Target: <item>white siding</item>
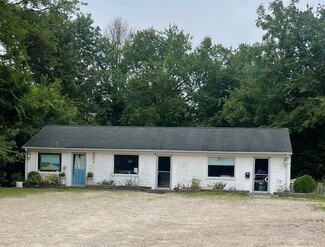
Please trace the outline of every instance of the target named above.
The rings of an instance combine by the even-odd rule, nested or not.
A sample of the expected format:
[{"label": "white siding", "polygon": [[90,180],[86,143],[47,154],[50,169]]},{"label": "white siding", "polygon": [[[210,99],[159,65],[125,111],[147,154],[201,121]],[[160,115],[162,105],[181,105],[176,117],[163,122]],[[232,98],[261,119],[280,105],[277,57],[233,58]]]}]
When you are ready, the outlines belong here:
[{"label": "white siding", "polygon": [[[190,187],[192,178],[199,178],[201,181],[201,185],[203,188],[207,188],[215,183],[220,182],[226,183],[225,189],[242,190],[248,191],[252,192],[253,166],[253,157],[246,157],[226,156],[229,157],[235,157],[235,177],[231,178],[225,177],[216,178],[212,177],[208,177],[208,157],[217,157],[221,156],[216,154],[211,156],[204,155],[196,156],[192,155],[188,156],[173,155],[172,160],[172,188],[176,186],[179,183]],[[250,179],[245,178],[245,173],[250,172]]]},{"label": "white siding", "polygon": [[[259,156],[241,154],[239,155],[235,153],[233,155],[229,154],[225,155],[216,153],[207,155],[202,153],[200,154],[170,153],[171,157],[171,188],[173,188],[178,184],[190,185],[193,177],[197,178],[201,180],[201,185],[205,188],[216,182],[223,182],[227,184],[225,189],[230,189],[243,190],[253,192],[254,168],[254,164],[255,158]],[[104,180],[108,180],[113,179],[117,185],[124,185],[126,180],[131,178],[137,180],[139,185],[153,188],[157,188],[157,155],[153,152],[144,152],[140,153],[128,152],[121,152],[125,154],[139,155],[139,174],[114,174],[114,153],[107,151],[70,152],[63,150],[54,152],[62,154],[62,159],[61,168],[66,174],[66,185],[70,187],[72,179],[72,158],[74,153],[86,153],[86,172],[90,171],[94,173],[94,185]],[[269,192],[274,193],[280,188],[289,187],[291,161],[289,156],[288,165],[284,164],[285,155],[271,155],[269,159]],[[235,174],[234,178],[223,177],[221,178],[214,178],[208,177],[208,157],[235,157]],[[27,176],[28,172],[38,170],[38,150],[29,151],[31,157],[25,161]],[[250,173],[250,177],[246,179],[245,175],[246,171]],[[43,150],[39,152],[50,152],[50,150]]]},{"label": "white siding", "polygon": [[147,186],[152,188],[153,189],[155,188],[156,178],[156,156],[151,154],[144,154],[139,156],[139,184],[142,186]]},{"label": "white siding", "polygon": [[26,170],[25,178],[27,178],[28,173],[32,171],[38,171],[38,152],[29,152],[30,156],[30,158],[25,160],[25,172]]},{"label": "white siding", "polygon": [[[238,156],[240,157],[236,157],[235,172],[235,176],[236,180],[234,185],[236,190],[242,190],[252,192],[253,181],[254,177],[254,158],[252,157]],[[249,178],[246,178],[245,175],[246,172],[249,172]]]},{"label": "white siding", "polygon": [[[94,163],[92,164],[88,163],[88,171],[90,171],[94,173],[94,184],[96,184],[104,180],[109,180],[113,179],[114,166],[113,165],[114,160],[113,159],[113,155],[109,153],[103,153],[95,152]],[[89,156],[93,156],[93,153],[89,154],[88,152]]]},{"label": "white siding", "polygon": [[173,155],[171,159],[171,187],[174,188],[179,182],[179,184],[183,184],[187,186],[191,184],[191,181],[193,177],[199,178],[202,181],[200,182],[205,181],[207,174],[207,157],[205,156],[200,156],[186,155],[188,156],[180,155]]},{"label": "white siding", "polygon": [[284,188],[288,188],[287,171],[287,166],[284,165],[284,160],[285,156],[281,157],[272,157],[269,162],[269,189],[271,193],[276,192]]},{"label": "white siding", "polygon": [[66,184],[67,186],[71,186],[72,180],[72,157],[71,152],[63,152],[61,155],[61,171],[66,173]]}]

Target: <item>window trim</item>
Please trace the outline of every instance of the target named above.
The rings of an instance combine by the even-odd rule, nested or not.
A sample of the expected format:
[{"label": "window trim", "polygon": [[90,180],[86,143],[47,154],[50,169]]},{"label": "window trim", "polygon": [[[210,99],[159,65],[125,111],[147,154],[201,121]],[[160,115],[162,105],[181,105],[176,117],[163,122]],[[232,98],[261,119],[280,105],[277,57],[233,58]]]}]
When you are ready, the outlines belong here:
[{"label": "window trim", "polygon": [[[60,153],[38,153],[38,171],[41,172],[61,172],[62,164],[62,154]],[[42,169],[41,169],[40,165],[41,161],[41,156],[44,155],[59,155],[59,159],[60,163],[59,168],[58,170]]]},{"label": "window trim", "polygon": [[[208,156],[207,161],[207,179],[219,179],[230,180],[234,180],[236,176],[236,157],[234,156]],[[234,163],[233,165],[234,169],[234,171],[233,176],[209,176],[209,166],[210,166],[209,162],[209,158],[218,158],[233,159]],[[219,166],[217,165],[210,165],[213,166]]]},{"label": "window trim", "polygon": [[[113,154],[113,174],[117,176],[138,176],[139,174],[139,165],[140,155],[136,154]],[[136,156],[137,158],[137,173],[117,173],[115,167],[115,157],[118,156]]]}]

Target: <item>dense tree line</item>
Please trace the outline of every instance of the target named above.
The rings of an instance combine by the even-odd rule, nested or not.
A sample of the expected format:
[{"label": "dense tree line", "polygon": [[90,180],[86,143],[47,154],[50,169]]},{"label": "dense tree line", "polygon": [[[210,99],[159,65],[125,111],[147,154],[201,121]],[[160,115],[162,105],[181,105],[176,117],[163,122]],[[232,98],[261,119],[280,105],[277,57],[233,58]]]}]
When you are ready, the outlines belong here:
[{"label": "dense tree line", "polygon": [[267,8],[260,6],[257,12],[257,26],[266,32],[261,42],[253,45],[242,44],[236,49],[214,44],[208,36],[196,47],[192,47],[191,36],[173,24],[161,32],[150,28],[133,32],[121,18],[114,19],[104,33],[94,26],[90,15],[80,13],[80,1],[52,0],[0,0],[0,172],[22,168],[23,152],[21,146],[38,130],[46,124],[140,125],[153,126],[232,126],[255,127],[290,127],[294,153],[292,169],[295,176],[307,173],[318,179],[325,177],[325,8],[319,5],[317,9],[309,7],[301,11],[293,0],[287,7],[279,0],[273,1]]}]

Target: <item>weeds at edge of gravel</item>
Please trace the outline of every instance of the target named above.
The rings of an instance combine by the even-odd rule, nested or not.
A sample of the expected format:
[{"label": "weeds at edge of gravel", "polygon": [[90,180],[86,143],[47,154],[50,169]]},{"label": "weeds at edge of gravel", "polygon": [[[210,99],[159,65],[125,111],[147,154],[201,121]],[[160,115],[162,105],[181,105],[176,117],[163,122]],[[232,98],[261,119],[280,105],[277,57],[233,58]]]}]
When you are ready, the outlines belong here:
[{"label": "weeds at edge of gravel", "polygon": [[313,208],[313,210],[318,211],[325,211],[325,205],[323,204],[317,204],[312,206]]},{"label": "weeds at edge of gravel", "polygon": [[194,198],[206,198],[213,199],[232,200],[243,200],[254,199],[249,194],[245,193],[232,193],[213,191],[205,191],[201,192],[194,192],[178,193],[182,196]]}]

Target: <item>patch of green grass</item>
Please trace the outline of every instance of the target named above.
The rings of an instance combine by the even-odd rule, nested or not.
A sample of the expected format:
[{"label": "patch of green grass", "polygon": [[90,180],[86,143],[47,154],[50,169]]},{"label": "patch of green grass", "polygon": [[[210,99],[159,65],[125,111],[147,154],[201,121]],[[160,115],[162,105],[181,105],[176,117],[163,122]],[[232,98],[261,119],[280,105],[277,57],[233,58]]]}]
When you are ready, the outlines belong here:
[{"label": "patch of green grass", "polygon": [[58,192],[80,192],[85,191],[79,188],[33,188],[0,188],[0,199],[3,198],[8,198],[23,197],[31,195],[35,195],[40,194]]},{"label": "patch of green grass", "polygon": [[185,197],[200,198],[209,198],[214,199],[233,200],[246,200],[253,197],[248,196],[250,195],[246,193],[244,193],[234,192],[234,193],[218,191],[204,191],[200,192],[180,192],[180,195],[187,196]]},{"label": "patch of green grass", "polygon": [[313,205],[313,209],[316,210],[325,211],[325,204],[316,204],[318,205]]},{"label": "patch of green grass", "polygon": [[323,196],[312,195],[306,198],[306,199],[310,201],[319,202],[324,202],[325,204],[325,197]]}]

